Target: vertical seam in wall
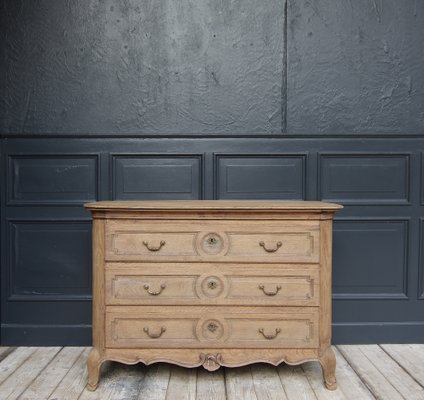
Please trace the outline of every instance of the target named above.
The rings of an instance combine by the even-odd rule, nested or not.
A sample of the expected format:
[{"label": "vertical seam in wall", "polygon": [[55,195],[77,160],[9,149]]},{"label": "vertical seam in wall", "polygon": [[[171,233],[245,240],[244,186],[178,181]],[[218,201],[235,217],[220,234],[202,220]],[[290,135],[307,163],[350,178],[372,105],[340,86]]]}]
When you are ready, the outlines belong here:
[{"label": "vertical seam in wall", "polygon": [[283,48],[282,77],[281,100],[281,133],[287,133],[287,28],[288,30],[287,24],[287,20],[288,0],[284,0],[284,14],[283,19],[284,17],[283,36]]}]

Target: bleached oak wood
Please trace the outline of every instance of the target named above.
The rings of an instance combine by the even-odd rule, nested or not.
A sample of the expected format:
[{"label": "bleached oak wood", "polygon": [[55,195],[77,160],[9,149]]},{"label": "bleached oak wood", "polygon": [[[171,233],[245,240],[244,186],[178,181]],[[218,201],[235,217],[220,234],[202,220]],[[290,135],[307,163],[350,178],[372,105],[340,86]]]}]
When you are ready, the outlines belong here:
[{"label": "bleached oak wood", "polygon": [[255,390],[253,379],[250,367],[246,366],[236,370],[232,369],[225,369],[225,379],[227,398],[229,400],[258,400]]},{"label": "bleached oak wood", "polygon": [[105,225],[103,220],[97,219],[93,219],[92,232],[92,246],[93,268],[93,288],[92,319],[93,325],[92,336],[93,347],[87,360],[88,377],[87,388],[90,390],[96,390],[100,376],[100,368],[105,359],[103,355],[105,349],[104,336],[105,328],[104,324],[105,314],[104,283],[104,256],[105,248],[104,235]]},{"label": "bleached oak wood", "polygon": [[375,398],[368,389],[343,356],[336,347],[333,349],[335,353],[337,361],[337,374],[338,386],[348,400],[355,400],[359,399],[364,400],[372,400]]},{"label": "bleached oak wood", "polygon": [[[253,380],[254,388],[256,394],[259,400],[287,400],[278,372],[276,367],[271,366],[263,364],[252,364],[251,367],[251,372]],[[322,386],[322,380],[321,383]]]},{"label": "bleached oak wood", "polygon": [[90,349],[86,348],[81,354],[65,376],[53,392],[48,398],[48,400],[73,400],[78,399],[85,387],[87,382],[87,375],[86,362]]},{"label": "bleached oak wood", "polygon": [[[400,365],[411,375],[414,379],[424,387],[424,344],[384,344],[380,346]],[[422,367],[417,367],[421,365]]]},{"label": "bleached oak wood", "polygon": [[166,400],[196,400],[196,394],[197,368],[189,369],[184,369],[178,366],[172,366],[171,369],[170,377],[166,396]]},{"label": "bleached oak wood", "polygon": [[[282,264],[277,268],[272,264],[248,264],[240,265],[209,263],[203,266],[207,273],[198,269],[200,264],[180,263],[161,263],[160,269],[156,263],[106,263],[105,288],[106,305],[174,305],[191,305],[195,304],[210,305],[263,305],[318,306],[320,299],[320,288],[319,269],[316,264]],[[215,286],[211,288],[207,287],[211,282]]]},{"label": "bleached oak wood", "polygon": [[171,366],[167,364],[161,363],[159,364],[153,365],[148,368],[144,379],[140,386],[140,392],[139,390],[138,400],[165,400],[169,383],[170,378]]},{"label": "bleached oak wood", "polygon": [[[145,221],[141,222],[135,219],[117,220],[112,219],[106,220],[105,243],[105,257],[107,261],[182,262],[265,262],[286,263],[293,262],[315,263],[319,262],[319,221],[283,221],[224,221],[217,219],[210,221],[181,220]],[[211,245],[205,244],[211,232],[216,242]]]},{"label": "bleached oak wood", "polygon": [[246,200],[192,200],[188,201],[182,200],[156,200],[154,201],[103,201],[86,204],[86,207],[93,210],[101,210],[106,211],[115,210],[124,212],[128,210],[132,210],[141,211],[145,210],[150,211],[172,211],[177,212],[181,210],[186,210],[189,212],[198,211],[213,210],[221,212],[225,210],[232,212],[239,210],[251,211],[253,209],[258,211],[262,210],[267,211],[272,210],[283,211],[285,214],[288,211],[301,211],[320,212],[321,210],[330,211],[336,211],[342,207],[332,203],[325,203],[317,201],[300,201]]},{"label": "bleached oak wood", "polygon": [[[398,364],[382,349],[377,345],[364,345],[362,346],[358,346],[362,352],[371,362],[385,377],[398,392],[402,393],[402,395],[408,399],[424,399],[424,388],[420,385]],[[421,365],[421,368],[418,363],[417,369],[423,368],[424,364]],[[424,363],[424,359],[421,361]]]},{"label": "bleached oak wood", "polygon": [[65,347],[57,354],[40,374],[36,378],[21,395],[19,399],[22,400],[30,400],[47,399],[68,372],[85,348],[77,347]]},{"label": "bleached oak wood", "polygon": [[303,364],[301,366],[318,400],[345,400],[347,399],[344,394],[339,387],[335,391],[330,391],[326,390],[322,383],[322,370],[317,362],[309,362]]},{"label": "bleached oak wood", "polygon": [[43,347],[35,350],[24,363],[13,372],[0,386],[0,399],[6,400],[11,399],[15,399],[22,394],[39,373],[44,369],[60,350],[60,347]]},{"label": "bleached oak wood", "polygon": [[223,368],[219,370],[211,372],[206,370],[202,368],[199,368],[197,373],[196,392],[196,400],[226,400],[226,393],[224,375],[224,370]]},{"label": "bleached oak wood", "polygon": [[282,385],[285,393],[288,400],[316,400],[317,398],[303,370],[300,366],[281,365],[277,368]]},{"label": "bleached oak wood", "polygon": [[393,387],[391,383],[372,363],[360,349],[359,346],[340,345],[338,348],[343,356],[345,357],[349,364],[353,367],[360,378],[366,385],[376,399],[386,399],[395,400],[404,399],[404,397]]},{"label": "bleached oak wood", "polygon": [[0,364],[0,384],[3,382],[18,368],[36,351],[37,347],[20,347],[3,359]]},{"label": "bleached oak wood", "polygon": [[331,244],[332,215],[342,206],[320,202],[250,201],[167,201],[163,202],[103,202],[86,205],[93,213],[93,348],[88,358],[88,389],[93,390],[98,386],[100,366],[106,359],[131,364],[141,362],[148,364],[164,361],[187,367],[203,365],[206,369],[215,370],[222,366],[241,366],[255,362],[266,362],[276,365],[282,362],[296,364],[310,360],[319,360],[327,389],[336,389],[335,356],[331,349]]},{"label": "bleached oak wood", "polygon": [[320,289],[320,331],[319,335],[320,345],[320,356],[319,360],[322,367],[325,385],[329,389],[334,391],[337,387],[335,373],[336,363],[335,356],[331,347],[331,334],[332,312],[332,220],[326,220],[321,222],[320,227],[321,232],[320,237],[321,274]]},{"label": "bleached oak wood", "polygon": [[253,307],[245,308],[227,307],[223,309],[219,307],[211,307],[206,308],[182,306],[177,308],[171,306],[166,308],[153,307],[128,307],[124,308],[119,307],[109,307],[110,311],[106,313],[106,347],[111,348],[202,348],[207,339],[209,347],[222,348],[235,348],[239,347],[250,348],[318,348],[318,317],[316,308],[301,308]]}]

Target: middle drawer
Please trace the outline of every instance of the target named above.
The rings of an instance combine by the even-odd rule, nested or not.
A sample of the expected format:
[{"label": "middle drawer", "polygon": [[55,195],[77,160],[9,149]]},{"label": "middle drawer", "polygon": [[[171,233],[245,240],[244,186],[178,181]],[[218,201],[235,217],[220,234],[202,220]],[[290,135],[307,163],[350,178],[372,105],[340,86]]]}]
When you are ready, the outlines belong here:
[{"label": "middle drawer", "polygon": [[105,281],[106,289],[106,305],[240,305],[315,306],[319,305],[319,269],[317,265],[311,265],[287,264],[283,266],[279,265],[259,264],[240,265],[228,264],[223,265],[211,264],[177,264],[165,263],[160,265],[154,264],[141,264],[129,266],[127,264],[113,263],[107,264]]}]

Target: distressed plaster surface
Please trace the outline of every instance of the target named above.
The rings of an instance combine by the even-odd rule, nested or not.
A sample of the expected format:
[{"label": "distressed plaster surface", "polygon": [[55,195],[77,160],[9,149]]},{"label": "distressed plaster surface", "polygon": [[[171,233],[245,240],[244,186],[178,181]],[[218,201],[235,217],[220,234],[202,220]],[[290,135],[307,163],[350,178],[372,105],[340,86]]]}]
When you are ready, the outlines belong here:
[{"label": "distressed plaster surface", "polygon": [[338,1],[320,0],[288,0],[287,78],[287,130],[292,133],[309,132],[326,134],[331,133],[424,133],[424,2],[419,0],[342,0]]},{"label": "distressed plaster surface", "polygon": [[101,133],[110,134],[133,133],[280,133],[282,121],[282,100],[284,5],[280,0],[232,0],[228,1],[204,0],[1,0],[1,70],[0,131],[4,133]]}]

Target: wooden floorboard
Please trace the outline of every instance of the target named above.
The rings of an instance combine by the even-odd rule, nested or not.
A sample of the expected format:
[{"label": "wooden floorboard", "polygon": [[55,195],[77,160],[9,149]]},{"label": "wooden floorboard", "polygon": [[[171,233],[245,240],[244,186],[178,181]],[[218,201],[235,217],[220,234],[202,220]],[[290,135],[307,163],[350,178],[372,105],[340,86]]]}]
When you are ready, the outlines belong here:
[{"label": "wooden floorboard", "polygon": [[105,362],[102,368],[100,385],[96,391],[90,392],[85,387],[87,381],[86,360],[90,348],[74,347],[36,347],[0,348],[0,400],[207,400],[370,400],[374,399],[389,400],[424,400],[424,345],[410,344],[403,345],[389,344],[385,345],[341,345],[334,348],[337,360],[338,389],[334,391],[327,391],[323,384],[321,367],[318,362],[308,362],[297,366],[281,365],[277,367],[264,364],[256,364],[235,369],[225,368],[210,373],[202,368],[187,369],[164,363],[147,366],[140,364],[131,366],[113,362]]}]

